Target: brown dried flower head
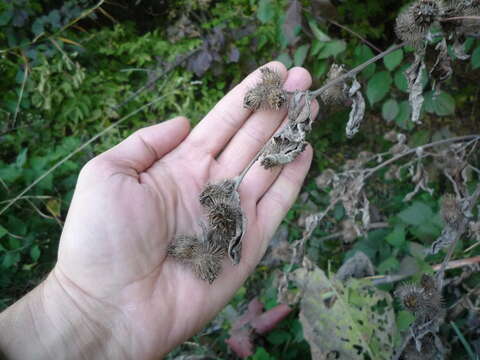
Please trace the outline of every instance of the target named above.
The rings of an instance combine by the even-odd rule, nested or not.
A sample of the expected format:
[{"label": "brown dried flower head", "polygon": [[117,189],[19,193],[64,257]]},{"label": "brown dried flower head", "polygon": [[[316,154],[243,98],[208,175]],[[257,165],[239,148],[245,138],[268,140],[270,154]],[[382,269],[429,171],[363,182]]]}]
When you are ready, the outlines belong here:
[{"label": "brown dried flower head", "polygon": [[287,95],[286,91],[282,89],[282,78],[278,72],[267,67],[265,67],[260,69],[261,75],[261,81],[247,92],[244,98],[244,107],[254,111],[260,109],[269,109],[278,110],[284,106],[287,102]]},{"label": "brown dried flower head", "polygon": [[427,306],[427,299],[425,295],[425,290],[421,287],[414,284],[404,284],[395,291],[395,295],[399,298],[404,308],[409,311],[415,314],[418,314],[424,311]]},{"label": "brown dried flower head", "polygon": [[461,207],[459,202],[457,198],[452,194],[447,194],[443,196],[441,204],[441,213],[444,223],[453,227],[457,227],[463,218]]},{"label": "brown dried flower head", "polygon": [[203,190],[199,196],[199,200],[202,206],[207,208],[213,206],[218,203],[222,203],[230,199],[234,196],[235,188],[235,181],[231,179],[226,179],[216,184],[208,183]]},{"label": "brown dried flower head", "polygon": [[220,246],[214,242],[210,241],[205,241],[207,242],[201,244],[201,246],[195,247],[196,252],[194,256],[191,260],[191,265],[196,275],[201,279],[207,281],[211,284],[217,278],[221,271],[222,267],[222,261],[225,256],[225,250]]},{"label": "brown dried flower head", "polygon": [[[345,82],[341,82],[337,84],[326,89],[320,96],[323,102],[327,105],[340,104],[344,104],[347,99],[344,89]],[[326,83],[330,82],[345,74],[346,70],[344,65],[340,65],[333,63],[327,75]]]},{"label": "brown dried flower head", "polygon": [[183,264],[191,268],[198,278],[208,281],[212,283],[221,272],[221,265],[222,261],[225,256],[225,250],[209,238],[199,240],[196,236],[178,235],[169,245],[167,249],[167,254],[179,261]]},{"label": "brown dried flower head", "polygon": [[196,252],[195,248],[201,243],[197,238],[193,236],[183,235],[177,235],[174,239],[167,247],[167,254],[183,262],[191,260]]},{"label": "brown dried flower head", "polygon": [[406,42],[417,50],[420,50],[424,48],[425,36],[430,27],[438,18],[440,14],[440,7],[438,2],[434,0],[418,0],[397,17],[395,31],[399,39]]}]

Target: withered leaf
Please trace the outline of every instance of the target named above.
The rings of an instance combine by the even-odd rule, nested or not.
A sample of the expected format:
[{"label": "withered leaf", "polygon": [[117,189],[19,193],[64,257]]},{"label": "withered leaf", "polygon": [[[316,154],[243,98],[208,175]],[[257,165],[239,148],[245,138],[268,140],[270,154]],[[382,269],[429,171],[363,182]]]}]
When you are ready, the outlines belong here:
[{"label": "withered leaf", "polygon": [[448,80],[451,76],[453,72],[452,61],[448,53],[448,48],[445,38],[436,45],[435,49],[438,53],[435,63],[431,69],[430,74],[434,80],[438,82],[442,82]]},{"label": "withered leaf", "polygon": [[408,83],[409,95],[409,102],[412,109],[411,120],[415,123],[420,123],[420,115],[423,103],[424,102],[423,91],[422,75],[426,68],[426,66],[422,57],[416,54],[415,55],[415,59],[413,64],[407,69],[405,73],[407,78]]},{"label": "withered leaf", "polygon": [[351,110],[349,116],[349,120],[346,127],[346,135],[350,138],[354,136],[359,130],[360,125],[364,118],[365,112],[365,101],[362,94],[360,90],[361,85],[355,78],[352,85],[348,91],[348,96],[352,101],[352,105]]},{"label": "withered leaf", "polygon": [[[381,360],[391,359],[393,348],[393,341],[395,329],[395,318],[390,295],[363,281],[352,279],[345,286],[337,280],[328,278],[322,270],[313,265],[310,271],[304,268],[299,269],[294,272],[295,279],[303,294],[301,303],[300,320],[303,326],[305,338],[310,345],[313,359],[322,359],[332,353],[337,354],[339,359],[357,359],[366,357]],[[378,306],[386,302],[387,306]]]},{"label": "withered leaf", "polygon": [[345,281],[351,278],[359,278],[374,275],[374,267],[372,263],[368,257],[361,251],[357,251],[354,256],[348,259],[340,268],[337,272],[335,276],[336,280]]}]

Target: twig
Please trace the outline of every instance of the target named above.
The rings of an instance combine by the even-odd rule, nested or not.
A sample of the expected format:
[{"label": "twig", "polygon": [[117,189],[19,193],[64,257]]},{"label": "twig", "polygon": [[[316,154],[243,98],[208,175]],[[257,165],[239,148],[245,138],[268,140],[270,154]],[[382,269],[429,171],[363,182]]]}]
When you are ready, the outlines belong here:
[{"label": "twig", "polygon": [[24,60],[25,64],[24,76],[22,82],[19,97],[16,106],[15,111],[12,122],[12,127],[15,127],[15,124],[19,111],[24,92],[25,86],[28,78],[29,70],[28,65],[28,61],[22,51],[21,56]]},{"label": "twig", "polygon": [[[380,275],[365,277],[364,280],[371,280],[374,285],[387,284],[400,281],[405,279],[412,275],[408,274],[394,274],[392,275]],[[450,270],[472,265],[480,263],[480,256],[476,256],[474,257],[468,258],[450,261],[446,265],[445,270]],[[432,267],[434,271],[438,272],[441,268],[442,264],[437,264]]]},{"label": "twig", "polygon": [[326,18],[326,20],[336,26],[346,31],[355,36],[359,39],[364,43],[373,49],[378,53],[382,53],[382,50],[377,47],[365,38],[353,30],[344,25],[341,24],[331,19]]},{"label": "twig", "polygon": [[459,142],[473,140],[480,140],[480,135],[469,135],[441,140],[420,146],[411,149],[403,153],[399,154],[384,162],[373,168],[368,169],[368,173],[365,176],[365,180],[369,178],[374,173],[382,168],[395,162],[401,158],[415,153],[420,149],[425,149],[446,144],[454,142]]},{"label": "twig", "polygon": [[455,21],[460,20],[480,20],[480,16],[458,16],[460,17],[455,17],[445,18],[438,20],[441,22]]},{"label": "twig", "polygon": [[310,93],[312,98],[319,96],[323,92],[329,88],[345,81],[347,78],[355,76],[358,73],[363,70],[370,65],[383,58],[393,52],[405,46],[407,42],[402,42],[402,43],[395,45],[389,49],[388,49],[381,53],[370,59],[344,74],[333,80],[329,82],[320,88]]}]

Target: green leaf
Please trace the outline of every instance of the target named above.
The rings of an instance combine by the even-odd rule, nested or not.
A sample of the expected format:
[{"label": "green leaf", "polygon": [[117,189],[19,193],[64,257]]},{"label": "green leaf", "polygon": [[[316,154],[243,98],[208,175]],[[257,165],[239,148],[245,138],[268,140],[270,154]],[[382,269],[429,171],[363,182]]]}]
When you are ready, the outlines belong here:
[{"label": "green leaf", "polygon": [[257,18],[263,23],[267,23],[273,20],[275,13],[275,9],[274,4],[270,1],[272,0],[260,0],[257,12]]},{"label": "green leaf", "polygon": [[391,121],[395,119],[399,112],[400,111],[399,106],[397,101],[393,99],[388,99],[390,100],[385,101],[382,107],[382,114],[383,118],[387,121]]},{"label": "green leaf", "polygon": [[430,207],[423,203],[419,202],[415,202],[410,206],[402,211],[397,215],[405,224],[417,226],[421,225],[429,221],[433,216],[433,212]]},{"label": "green leaf", "polygon": [[331,56],[335,57],[346,49],[346,42],[342,40],[335,40],[325,43],[325,45],[319,52],[316,57],[319,59],[325,59]]},{"label": "green leaf", "polygon": [[400,90],[404,92],[408,92],[408,81],[405,75],[405,71],[408,66],[409,65],[405,65],[400,68],[395,72],[394,79],[395,86]]},{"label": "green leaf", "polygon": [[386,237],[386,241],[393,246],[397,248],[401,248],[405,243],[406,235],[404,226],[400,225],[396,225],[394,229],[392,233],[391,233]]},{"label": "green leaf", "polygon": [[269,355],[267,351],[262,347],[258,347],[255,353],[252,358],[252,360],[275,360],[275,358]]},{"label": "green leaf", "polygon": [[286,343],[290,341],[291,340],[291,336],[289,332],[282,330],[276,330],[268,334],[267,339],[270,343],[274,345],[278,345]]},{"label": "green leaf", "polygon": [[0,225],[0,238],[1,238],[9,232],[4,228],[4,227]]},{"label": "green leaf", "polygon": [[310,20],[308,23],[311,30],[316,39],[320,41],[321,42],[326,42],[331,41],[331,38],[325,33],[319,29],[315,21],[314,20]]},{"label": "green leaf", "polygon": [[407,100],[403,101],[399,104],[399,112],[397,116],[394,120],[397,125],[401,128],[405,130],[409,130],[413,128],[414,124],[410,121],[411,112],[411,108]]},{"label": "green leaf", "polygon": [[30,255],[33,261],[36,262],[39,258],[41,254],[41,251],[38,245],[34,245],[30,250]]},{"label": "green leaf", "polygon": [[393,71],[398,65],[400,65],[403,59],[403,49],[399,49],[386,56],[383,60],[386,67],[389,71]]},{"label": "green leaf", "polygon": [[284,64],[286,68],[290,68],[292,66],[293,62],[289,54],[287,53],[283,53],[279,55],[276,60],[279,61]]},{"label": "green leaf", "polygon": [[476,48],[472,54],[471,60],[472,66],[473,70],[474,69],[480,68],[480,46]]},{"label": "green leaf", "polygon": [[[354,54],[354,61],[353,66],[357,66],[361,64],[374,57],[374,54],[371,49],[367,46],[362,44],[362,45],[355,47]],[[376,67],[375,63],[368,65],[361,73],[361,74],[367,78],[371,77],[375,72]]]},{"label": "green leaf", "polygon": [[366,282],[352,279],[346,284],[328,278],[322,270],[312,264],[313,271],[302,268],[294,271],[295,281],[301,288],[303,296],[301,303],[300,320],[303,326],[304,337],[310,345],[312,353],[328,353],[335,350],[339,359],[360,359],[367,358],[379,360],[386,359],[391,359],[393,351],[393,337],[395,330],[395,317],[393,309],[391,296]]},{"label": "green leaf", "polygon": [[2,267],[5,268],[9,268],[16,264],[20,259],[20,254],[17,252],[7,252],[3,257],[2,263]]},{"label": "green leaf", "polygon": [[7,25],[13,16],[13,10],[10,9],[5,11],[1,13],[0,14],[0,26],[3,26]]},{"label": "green leaf", "polygon": [[23,148],[17,156],[16,160],[16,164],[17,168],[23,168],[24,164],[25,165],[27,158],[27,154],[28,150],[26,147],[24,150]]},{"label": "green leaf", "polygon": [[405,310],[400,310],[402,311],[399,311],[396,317],[396,321],[398,330],[402,332],[408,329],[415,319],[414,315],[411,313]]},{"label": "green leaf", "polygon": [[433,95],[432,98],[433,109],[435,114],[439,116],[447,116],[455,114],[455,99],[451,95],[447,93],[442,91],[439,95]]},{"label": "green leaf", "polygon": [[294,65],[297,66],[302,66],[308,53],[310,47],[311,46],[306,44],[297,48],[294,55]]},{"label": "green leaf", "polygon": [[399,261],[393,256],[390,256],[385,260],[378,265],[377,269],[379,273],[382,273],[393,272],[399,269],[400,265]]},{"label": "green leaf", "polygon": [[327,71],[328,67],[328,62],[325,60],[318,60],[320,61],[315,61],[314,65],[313,63],[312,74],[315,80],[316,79],[317,79],[324,75]]},{"label": "green leaf", "polygon": [[390,86],[392,82],[392,78],[388,71],[381,71],[372,76],[368,82],[367,89],[367,97],[371,105],[372,105],[379,101],[383,99],[390,89]]}]

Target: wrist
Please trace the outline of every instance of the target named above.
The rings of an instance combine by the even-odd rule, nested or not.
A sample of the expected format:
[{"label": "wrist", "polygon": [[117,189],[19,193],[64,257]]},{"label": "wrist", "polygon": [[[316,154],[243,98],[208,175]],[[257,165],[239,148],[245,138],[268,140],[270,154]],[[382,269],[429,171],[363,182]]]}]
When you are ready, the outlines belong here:
[{"label": "wrist", "polygon": [[0,316],[0,353],[4,353],[7,359],[106,359],[111,358],[122,359],[127,357],[124,351],[123,344],[116,343],[115,332],[118,328],[114,320],[115,316],[96,300],[90,299],[77,288],[63,279],[61,273],[54,269],[48,278],[23,298],[6,310]]}]

